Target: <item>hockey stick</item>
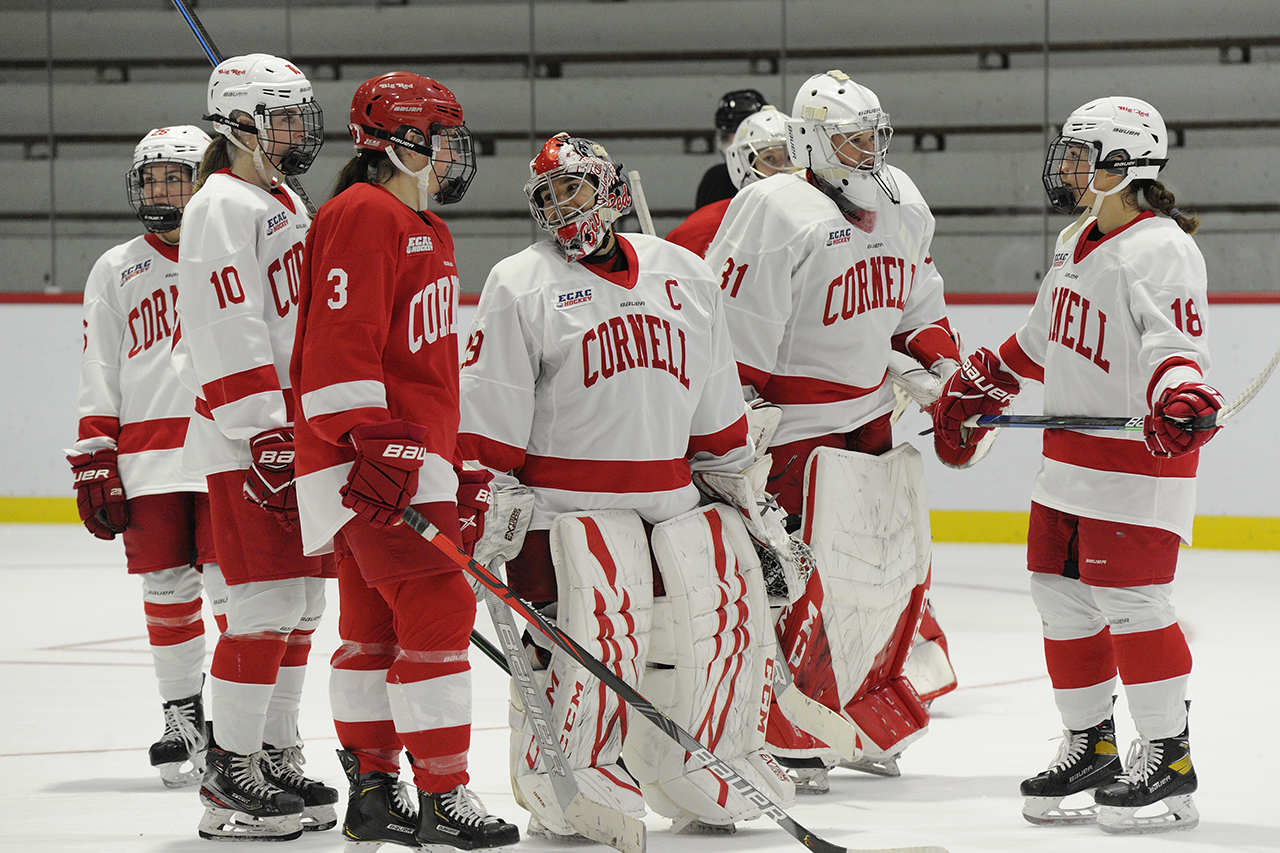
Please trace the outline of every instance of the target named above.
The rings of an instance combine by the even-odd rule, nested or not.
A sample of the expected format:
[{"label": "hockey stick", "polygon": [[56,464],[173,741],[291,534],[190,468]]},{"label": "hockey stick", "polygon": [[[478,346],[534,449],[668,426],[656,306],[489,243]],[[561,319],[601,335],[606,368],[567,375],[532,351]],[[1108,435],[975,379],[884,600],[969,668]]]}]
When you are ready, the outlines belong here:
[{"label": "hockey stick", "polygon": [[506,667],[514,679],[518,694],[532,725],[538,747],[540,762],[549,779],[557,801],[567,822],[584,837],[607,845],[625,853],[643,853],[646,848],[646,826],[641,820],[588,799],[579,789],[572,770],[552,728],[551,711],[536,682],[511,610],[503,605],[495,593],[486,588],[483,596],[501,644]]},{"label": "hockey stick", "polygon": [[493,645],[490,641],[477,631],[473,630],[470,636],[471,644],[481,651],[484,655],[500,667],[507,675],[511,674],[510,668],[502,651]]},{"label": "hockey stick", "polygon": [[[189,0],[173,0],[174,5],[187,23],[210,61],[215,67],[221,63],[225,57],[219,51],[191,6]],[[312,202],[296,176],[287,176],[285,180],[287,184],[302,200],[311,218],[316,216],[316,207]]]},{"label": "hockey stick", "polygon": [[636,169],[627,173],[630,180],[635,209],[640,222],[642,232],[648,235],[657,236],[653,223],[642,185],[640,174]]},{"label": "hockey stick", "polygon": [[858,731],[852,723],[837,712],[805,694],[795,686],[788,667],[779,648],[772,666],[772,684],[778,706],[789,721],[825,743],[841,755],[846,761],[857,762],[862,758],[862,752],[858,745]]},{"label": "hockey stick", "polygon": [[[620,696],[629,706],[678,743],[716,775],[768,815],[801,844],[820,853],[849,853],[846,849],[818,837],[796,822],[782,809],[645,698],[569,636],[547,621],[537,609],[517,596],[493,573],[469,557],[450,539],[411,507],[405,510],[402,517],[405,523],[434,545],[468,574],[524,618],[533,627],[569,654],[593,675]],[[860,853],[947,853],[943,848],[930,846],[855,852]]]}]

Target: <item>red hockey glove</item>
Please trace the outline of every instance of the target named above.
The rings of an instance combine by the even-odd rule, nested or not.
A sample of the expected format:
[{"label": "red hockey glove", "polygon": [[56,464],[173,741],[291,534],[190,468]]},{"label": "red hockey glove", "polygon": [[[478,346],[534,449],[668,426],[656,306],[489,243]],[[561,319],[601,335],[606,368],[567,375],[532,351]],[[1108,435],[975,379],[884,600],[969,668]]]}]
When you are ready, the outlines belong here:
[{"label": "red hockey glove", "polygon": [[112,449],[101,449],[89,454],[79,454],[68,457],[73,473],[79,515],[85,526],[95,537],[106,540],[113,540],[116,534],[124,531],[129,523],[129,512],[126,495],[117,470],[117,452]]},{"label": "red hockey glove", "polygon": [[465,469],[458,472],[459,487],[457,493],[457,503],[463,549],[470,555],[474,555],[475,543],[483,536],[485,515],[492,506],[492,473],[487,470],[469,470]]},{"label": "red hockey glove", "polygon": [[365,424],[353,428],[349,434],[357,454],[346,484],[340,490],[343,506],[352,509],[371,524],[378,527],[393,526],[400,523],[400,514],[410,503],[418,488],[419,470],[426,457],[425,439],[428,433],[425,427],[401,419],[377,424]]},{"label": "red hockey glove", "polygon": [[291,428],[283,427],[262,432],[250,439],[251,462],[243,487],[244,498],[271,513],[286,532],[294,530],[298,521],[296,490],[294,479],[294,451],[293,432]]},{"label": "red hockey glove", "polygon": [[1020,389],[1018,379],[1001,368],[998,355],[983,347],[970,356],[948,381],[932,411],[934,427],[937,438],[949,448],[960,449],[976,444],[990,431],[986,429],[971,429],[963,426],[965,421],[975,415],[995,415],[1003,411]]},{"label": "red hockey glove", "polygon": [[1192,452],[1210,440],[1221,427],[1205,430],[1191,430],[1168,418],[1186,419],[1202,417],[1216,413],[1224,404],[1223,399],[1217,390],[1206,384],[1195,382],[1187,382],[1167,389],[1153,402],[1151,414],[1144,419],[1144,434],[1147,447],[1154,456],[1177,457]]}]

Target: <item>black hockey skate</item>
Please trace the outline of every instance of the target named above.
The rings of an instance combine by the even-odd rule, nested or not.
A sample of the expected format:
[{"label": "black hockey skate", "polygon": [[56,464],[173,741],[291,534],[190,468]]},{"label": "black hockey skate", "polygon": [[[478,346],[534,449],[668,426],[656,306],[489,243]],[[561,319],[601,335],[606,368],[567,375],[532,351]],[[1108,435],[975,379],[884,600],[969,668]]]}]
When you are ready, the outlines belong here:
[{"label": "black hockey skate", "polygon": [[262,747],[267,759],[261,767],[267,780],[280,788],[301,798],[304,804],[301,822],[303,831],[321,831],[336,826],[337,820],[334,804],[338,802],[338,791],[306,776],[301,772],[301,767],[306,761],[299,746],[277,748],[265,743]]},{"label": "black hockey skate", "polygon": [[263,752],[244,755],[228,752],[211,743],[206,753],[207,765],[204,782],[200,790],[200,800],[207,807],[198,829],[201,838],[225,841],[287,841],[300,837],[302,832],[301,820],[304,804],[301,798],[274,785],[264,777],[263,767],[268,761]]},{"label": "black hockey skate", "polygon": [[417,802],[410,788],[394,775],[377,771],[361,772],[358,757],[350,751],[338,749],[337,753],[350,784],[347,806],[342,833],[348,841],[345,853],[358,853],[375,850],[384,842],[417,847],[414,835],[417,824]]},{"label": "black hockey skate", "polygon": [[424,845],[444,845],[464,850],[477,850],[516,844],[520,839],[518,827],[487,813],[483,805],[465,786],[459,785],[451,791],[443,793],[429,793],[419,790],[419,814],[415,837],[418,843]]},{"label": "black hockey skate", "polygon": [[1115,738],[1114,720],[1110,718],[1084,731],[1064,730],[1062,742],[1056,757],[1047,770],[1021,783],[1020,790],[1024,797],[1023,816],[1028,822],[1039,825],[1067,825],[1090,824],[1097,821],[1098,808],[1095,803],[1077,807],[1065,807],[1062,800],[1075,794],[1093,790],[1115,779],[1121,770]]},{"label": "black hockey skate", "polygon": [[209,741],[201,695],[198,693],[192,697],[164,702],[163,709],[165,728],[161,738],[149,748],[150,765],[158,768],[165,786],[171,788],[178,788],[200,783],[203,779],[205,771],[205,752]]},{"label": "black hockey skate", "polygon": [[[1126,761],[1125,769],[1114,782],[1100,787],[1094,795],[1099,807],[1098,824],[1100,829],[1112,834],[1137,834],[1192,829],[1198,824],[1199,815],[1191,796],[1198,784],[1189,749],[1188,733],[1185,728],[1180,736],[1149,741],[1139,739],[1134,741]],[[1139,810],[1149,806],[1160,806],[1163,811],[1148,815],[1138,815]]]}]

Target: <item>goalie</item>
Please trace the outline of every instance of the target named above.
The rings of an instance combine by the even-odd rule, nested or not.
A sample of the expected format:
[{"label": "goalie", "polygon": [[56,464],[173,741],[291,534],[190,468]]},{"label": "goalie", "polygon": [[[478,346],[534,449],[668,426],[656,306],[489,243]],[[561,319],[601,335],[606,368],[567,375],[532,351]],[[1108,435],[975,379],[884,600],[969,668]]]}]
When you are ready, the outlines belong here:
[{"label": "goalie", "polygon": [[[562,134],[549,139],[532,162],[526,190],[534,219],[553,236],[495,265],[484,287],[460,376],[462,456],[495,472],[495,486],[532,488],[532,520],[526,533],[501,508],[511,489],[501,489],[476,559],[507,558],[508,584],[758,788],[782,803],[794,799],[786,774],[763,749],[774,646],[761,567],[739,507],[701,504],[693,476],[713,470],[745,483],[743,472],[755,461],[716,281],[700,257],[652,236],[615,233],[613,223],[633,206],[627,173],[599,144]],[[649,807],[673,820],[676,830],[728,830],[762,812],[647,722],[628,716],[625,704],[563,650],[534,649],[536,673],[550,702],[552,726],[583,795],[637,818]],[[573,835],[539,762],[534,732],[518,699],[512,697],[511,767],[516,800],[531,813],[530,833],[560,838]],[[757,539],[785,544],[786,534],[775,519],[770,536],[757,514],[750,521]],[[790,553],[783,552],[778,567],[791,569]]]},{"label": "goalie", "polygon": [[[918,465],[905,450],[885,466],[874,461],[892,449],[890,415],[895,403],[888,373],[902,377],[917,400],[928,406],[960,360],[948,323],[939,274],[929,253],[935,219],[909,176],[884,161],[892,130],[875,94],[837,70],[809,78],[799,89],[786,128],[790,161],[800,172],[769,177],[744,187],[731,203],[705,258],[719,276],[744,391],[780,407],[782,417],[771,447],[770,485],[815,552],[818,569],[802,599],[781,613],[777,635],[801,691],[844,714],[861,729],[864,757],[857,769],[897,776],[896,757],[926,730],[929,717],[924,702],[955,687],[944,638],[930,615],[919,635],[928,584],[928,534]],[[778,714],[770,714],[770,748],[792,769],[799,790],[822,793],[836,754]],[[945,445],[937,447],[942,461],[960,465],[969,460]],[[911,541],[909,552],[894,549]]]}]

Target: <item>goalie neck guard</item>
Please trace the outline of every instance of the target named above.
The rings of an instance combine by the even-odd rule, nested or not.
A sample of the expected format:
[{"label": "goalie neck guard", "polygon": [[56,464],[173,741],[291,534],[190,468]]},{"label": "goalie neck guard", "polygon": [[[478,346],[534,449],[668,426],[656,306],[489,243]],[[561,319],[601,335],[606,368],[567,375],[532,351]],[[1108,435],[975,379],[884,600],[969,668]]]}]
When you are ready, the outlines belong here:
[{"label": "goalie neck guard", "polygon": [[210,142],[210,136],[191,124],[153,129],[135,147],[131,168],[126,176],[126,187],[130,204],[138,218],[150,233],[168,233],[180,227],[183,211],[192,194],[202,158]]}]

